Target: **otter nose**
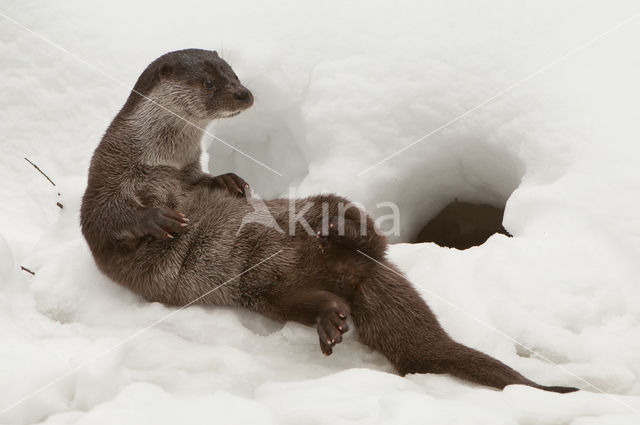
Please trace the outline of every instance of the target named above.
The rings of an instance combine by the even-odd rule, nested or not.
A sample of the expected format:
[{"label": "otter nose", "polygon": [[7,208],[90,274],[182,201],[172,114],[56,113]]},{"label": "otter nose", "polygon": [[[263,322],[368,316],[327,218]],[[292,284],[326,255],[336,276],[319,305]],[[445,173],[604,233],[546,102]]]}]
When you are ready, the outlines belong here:
[{"label": "otter nose", "polygon": [[244,101],[248,101],[250,98],[250,94],[248,90],[246,89],[240,89],[235,91],[233,95],[237,100]]}]

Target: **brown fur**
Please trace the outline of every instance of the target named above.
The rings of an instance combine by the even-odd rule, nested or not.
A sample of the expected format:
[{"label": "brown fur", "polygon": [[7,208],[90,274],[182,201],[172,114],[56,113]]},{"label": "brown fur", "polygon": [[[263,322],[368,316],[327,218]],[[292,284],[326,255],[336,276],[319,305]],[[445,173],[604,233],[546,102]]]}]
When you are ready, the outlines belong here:
[{"label": "brown fur", "polygon": [[[81,206],[81,228],[99,268],[110,277],[148,300],[183,306],[197,299],[199,303],[243,307],[277,320],[294,320],[317,328],[322,351],[328,355],[348,329],[347,320],[350,316],[358,328],[361,342],[383,353],[402,374],[417,372],[448,373],[481,384],[501,388],[510,384],[522,384],[553,391],[568,392],[573,388],[539,386],[495,359],[457,343],[448,336],[418,293],[385,257],[386,239],[375,234],[373,221],[356,207],[347,210],[344,221],[338,220],[339,204],[348,200],[334,195],[321,195],[297,200],[277,199],[264,202],[280,228],[288,231],[290,201],[298,212],[309,206],[304,216],[314,232],[310,235],[299,221],[293,234],[256,223],[242,223],[242,218],[254,211],[250,202],[234,195],[235,178],[226,186],[216,183],[213,177],[203,174],[199,166],[199,132],[134,91],[107,131],[92,158],[87,189]],[[133,89],[203,127],[213,118],[234,114],[251,105],[247,99],[237,100],[231,93],[244,90],[228,65],[213,52],[189,50],[168,53],[152,63],[143,73]],[[213,79],[217,89],[213,92],[202,91],[202,80]],[[323,222],[323,204],[328,205],[330,220]],[[360,237],[360,222],[364,224],[368,233]],[[381,262],[382,266],[356,251],[359,250]],[[257,267],[252,266],[270,256],[274,256]],[[335,230],[344,225],[344,236]]]}]

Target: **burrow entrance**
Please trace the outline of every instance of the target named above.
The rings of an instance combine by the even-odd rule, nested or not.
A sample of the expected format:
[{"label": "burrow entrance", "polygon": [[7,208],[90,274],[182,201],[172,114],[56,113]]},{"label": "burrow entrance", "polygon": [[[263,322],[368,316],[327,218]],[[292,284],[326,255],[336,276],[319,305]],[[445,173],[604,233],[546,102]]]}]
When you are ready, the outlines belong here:
[{"label": "burrow entrance", "polygon": [[486,204],[480,204],[454,200],[443,209],[422,228],[416,238],[415,243],[433,242],[440,246],[462,250],[481,245],[491,236],[497,233],[512,237],[503,226],[504,206],[498,207]]},{"label": "burrow entrance", "polygon": [[406,158],[404,163],[390,172],[386,181],[381,181],[376,187],[377,199],[389,199],[396,203],[401,213],[400,235],[389,236],[390,242],[405,242],[414,243],[431,242],[443,247],[465,249],[483,244],[493,234],[509,235],[509,229],[503,226],[504,211],[509,198],[520,184],[526,169],[516,150],[518,145],[498,145],[473,138],[456,137],[456,141],[444,139],[421,146],[421,151],[412,158]]},{"label": "burrow entrance", "polygon": [[416,243],[431,242],[444,247],[462,250],[484,244],[494,233],[512,237],[503,225],[504,211],[508,199],[520,183],[524,172],[524,166],[517,156],[503,148],[471,140],[463,140],[453,145],[441,146],[445,152],[439,156],[434,173],[442,177],[430,179],[434,184],[441,183],[441,188],[435,187],[432,192],[433,201],[421,219],[413,222],[413,236],[411,241]]}]

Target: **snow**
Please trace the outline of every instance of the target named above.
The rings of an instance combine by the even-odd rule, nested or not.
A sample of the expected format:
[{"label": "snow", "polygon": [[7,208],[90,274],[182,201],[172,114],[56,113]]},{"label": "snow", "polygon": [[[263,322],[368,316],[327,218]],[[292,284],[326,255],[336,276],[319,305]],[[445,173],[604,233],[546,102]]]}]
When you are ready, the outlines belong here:
[{"label": "snow", "polygon": [[[637,170],[640,83],[639,18],[615,28],[639,11],[636,1],[492,2],[293,2],[85,2],[71,0],[64,2],[4,1],[1,12],[63,48],[65,52],[7,19],[2,20],[1,64],[0,221],[0,422],[10,424],[125,423],[348,423],[601,424],[636,424],[640,422],[640,264],[640,175]],[[187,47],[218,49],[257,98],[252,110],[209,128],[214,134],[281,173],[281,177],[207,136],[210,169],[217,173],[232,171],[246,179],[263,198],[286,194],[290,185],[301,195],[333,190],[363,204],[376,216],[390,213],[376,204],[392,200],[401,208],[401,231],[389,254],[415,284],[452,336],[505,362],[540,383],[580,386],[584,391],[564,396],[513,385],[502,392],[437,375],[396,376],[386,359],[358,343],[352,331],[328,359],[321,355],[314,330],[294,323],[278,324],[252,313],[223,308],[190,307],[182,310],[145,302],[98,273],[78,227],[78,211],[92,151],[142,69],[161,53]],[[429,219],[455,198],[506,205],[504,225],[514,237],[494,235],[483,245],[461,252],[431,244],[405,245]],[[504,90],[501,95],[378,166],[358,174]],[[56,184],[55,188],[22,158],[34,161]],[[20,271],[21,264],[37,274]]]}]

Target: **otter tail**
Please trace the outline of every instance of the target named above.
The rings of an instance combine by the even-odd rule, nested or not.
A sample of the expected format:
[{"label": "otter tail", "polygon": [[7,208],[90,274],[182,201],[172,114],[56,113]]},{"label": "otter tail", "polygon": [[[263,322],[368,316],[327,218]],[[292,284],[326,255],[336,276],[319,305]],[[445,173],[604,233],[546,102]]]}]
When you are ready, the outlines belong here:
[{"label": "otter tail", "polygon": [[577,392],[578,388],[557,386],[546,386],[540,385],[526,378],[516,371],[498,360],[491,357],[483,353],[452,341],[448,348],[449,358],[440,364],[443,371],[459,378],[484,385],[502,389],[507,385],[516,384],[526,385],[543,390],[561,393]]},{"label": "otter tail", "polygon": [[564,393],[577,391],[576,388],[539,385],[492,357],[453,341],[440,326],[435,316],[411,284],[397,272],[393,265],[383,262],[389,269],[382,266],[374,267],[370,276],[365,279],[351,298],[352,317],[358,329],[361,342],[384,354],[393,364],[402,375],[409,373],[446,373],[476,383],[501,389],[508,385],[515,384],[527,385],[543,390]]}]

